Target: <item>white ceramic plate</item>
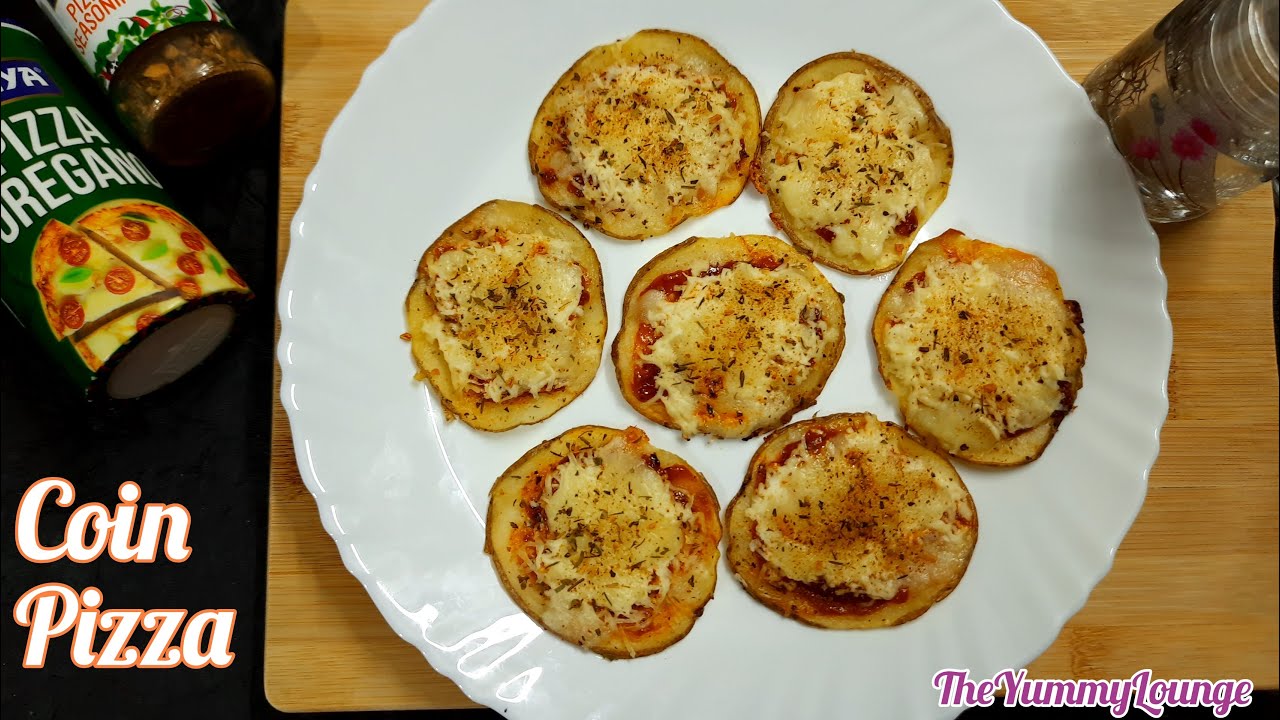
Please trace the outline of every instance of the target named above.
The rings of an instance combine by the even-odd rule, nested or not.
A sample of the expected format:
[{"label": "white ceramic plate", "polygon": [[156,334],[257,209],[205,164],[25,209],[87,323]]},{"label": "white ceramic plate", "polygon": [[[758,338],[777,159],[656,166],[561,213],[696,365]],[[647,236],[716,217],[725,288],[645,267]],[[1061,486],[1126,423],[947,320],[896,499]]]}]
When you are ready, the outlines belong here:
[{"label": "white ceramic plate", "polygon": [[[620,4],[573,0],[518,2],[438,0],[390,44],[331,127],[292,226],[291,248],[280,291],[282,388],[301,472],[346,563],[397,633],[475,700],[519,718],[816,717],[858,711],[862,717],[946,717],[959,711],[939,707],[930,678],[941,668],[970,668],[978,678],[1027,663],[1047,647],[1110,567],[1112,556],[1142,503],[1167,405],[1164,389],[1172,342],[1157,244],[1123,164],[1085,98],[1038,38],[992,1],[742,0],[650,0]],[[703,36],[751,79],[765,109],[790,72],[824,53],[853,49],[880,57],[913,77],[929,94],[953,133],[956,163],[949,197],[918,235],[927,239],[952,226],[972,236],[1038,253],[1057,269],[1067,295],[1082,304],[1090,352],[1077,408],[1038,462],[1003,472],[960,466],[980,512],[982,533],[966,576],[953,594],[921,618],[900,628],[859,632],[821,631],[782,618],[750,599],[722,564],[715,598],[688,638],[652,657],[611,663],[545,634],[507,598],[482,550],[484,509],[490,483],[529,447],[579,424],[637,425],[705,473],[727,505],[758,442],[692,440],[645,421],[623,403],[607,356],[586,394],[545,422],[493,436],[443,420],[437,400],[414,379],[401,308],[421,252],[452,221],[491,197],[540,202],[526,159],[528,128],[538,104],[560,73],[587,49],[649,27],[673,28]],[[875,373],[869,323],[889,275],[861,279],[826,271],[846,299],[848,347],[816,407],[804,414],[867,410],[897,420],[896,408]],[[643,262],[685,237],[774,232],[764,199],[750,188],[735,204],[642,244],[587,233],[603,263],[612,340],[626,283]]]}]

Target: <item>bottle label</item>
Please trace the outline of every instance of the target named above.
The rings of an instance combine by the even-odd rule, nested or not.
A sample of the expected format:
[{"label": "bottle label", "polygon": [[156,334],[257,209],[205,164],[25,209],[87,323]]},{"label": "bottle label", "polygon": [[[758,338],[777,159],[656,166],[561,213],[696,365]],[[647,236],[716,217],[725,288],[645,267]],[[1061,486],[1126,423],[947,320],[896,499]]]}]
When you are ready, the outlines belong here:
[{"label": "bottle label", "polygon": [[98,79],[104,89],[109,86],[116,69],[126,56],[153,35],[179,25],[197,22],[215,22],[231,26],[225,14],[214,0],[187,0],[183,3],[164,3],[159,0],[36,0],[38,4],[50,18],[93,76]]},{"label": "bottle label", "polygon": [[61,366],[77,386],[92,392],[106,389],[103,381],[131,348],[175,317],[203,303],[230,302],[248,296],[248,287],[226,259],[199,229],[175,210],[157,178],[51,60],[39,40],[25,30],[6,22],[0,24],[0,140],[0,300],[53,362]]}]

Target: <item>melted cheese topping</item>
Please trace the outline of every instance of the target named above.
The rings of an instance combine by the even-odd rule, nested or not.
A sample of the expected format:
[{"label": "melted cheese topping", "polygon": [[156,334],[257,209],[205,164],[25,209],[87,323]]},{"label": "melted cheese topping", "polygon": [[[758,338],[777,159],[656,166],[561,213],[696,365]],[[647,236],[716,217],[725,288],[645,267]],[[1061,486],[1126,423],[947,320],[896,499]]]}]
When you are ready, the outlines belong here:
[{"label": "melted cheese topping", "polygon": [[437,343],[450,370],[452,383],[496,402],[563,388],[575,369],[577,346],[577,319],[582,312],[583,270],[564,241],[554,238],[529,235],[511,235],[503,242],[446,251],[429,264],[430,291],[437,313],[424,322],[422,330]]},{"label": "melted cheese topping", "polygon": [[895,232],[895,227],[925,202],[926,193],[944,181],[946,148],[922,142],[916,137],[930,126],[926,110],[909,88],[872,75],[848,72],[798,92],[783,92],[774,127],[770,128],[771,155],[761,160],[768,182],[801,230],[821,230],[837,256],[862,259],[875,266],[883,255],[901,255],[894,247],[909,241]]},{"label": "melted cheese topping", "polygon": [[844,431],[814,452],[802,441],[784,464],[770,469],[763,486],[754,486],[746,498],[745,517],[756,526],[751,548],[786,580],[823,586],[836,594],[855,594],[889,601],[903,588],[925,588],[954,576],[965,567],[970,547],[963,527],[956,524],[956,516],[973,521],[967,492],[947,465],[936,458],[906,455],[870,422],[871,431]]},{"label": "melted cheese topping", "polygon": [[714,275],[699,277],[709,266],[706,262],[692,268],[679,299],[671,303],[661,291],[650,291],[641,298],[642,317],[661,335],[642,359],[659,367],[656,397],[685,436],[695,434],[706,421],[740,425],[735,437],[744,437],[792,412],[795,399],[792,388],[805,382],[835,332],[820,315],[821,295],[802,270],[786,264],[770,271],[742,262]]},{"label": "melted cheese topping", "polygon": [[664,479],[647,465],[633,445],[618,437],[596,450],[569,455],[544,482],[539,506],[545,511],[549,528],[546,537],[535,541],[534,573],[549,589],[543,621],[574,637],[582,637],[618,623],[643,623],[669,594],[673,569],[685,543],[685,532],[695,518],[691,511],[675,501]]},{"label": "melted cheese topping", "polygon": [[696,74],[678,66],[630,66],[616,66],[570,86],[569,110],[564,117],[565,167],[557,169],[562,179],[580,175],[574,182],[597,213],[607,212],[665,216],[674,208],[715,195],[719,183],[739,161],[743,127],[719,78]]},{"label": "melted cheese topping", "polygon": [[1059,385],[1080,371],[1082,339],[1060,296],[1050,287],[1026,284],[996,272],[983,262],[955,264],[946,261],[929,265],[912,283],[913,292],[896,294],[890,317],[898,322],[885,330],[882,363],[895,391],[901,395],[908,422],[933,434],[950,452],[985,449],[1006,438],[1047,423],[1063,406],[1064,394]]}]

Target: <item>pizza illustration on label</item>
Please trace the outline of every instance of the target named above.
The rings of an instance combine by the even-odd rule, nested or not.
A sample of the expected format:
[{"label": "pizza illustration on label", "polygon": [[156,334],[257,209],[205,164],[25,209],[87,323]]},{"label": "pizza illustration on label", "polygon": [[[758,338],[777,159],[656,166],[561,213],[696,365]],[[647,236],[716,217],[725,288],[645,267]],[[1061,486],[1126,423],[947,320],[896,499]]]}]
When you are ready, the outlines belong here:
[{"label": "pizza illustration on label", "polygon": [[188,300],[223,291],[244,291],[246,284],[203,234],[183,216],[162,205],[138,201],[111,202],[93,209],[79,219],[77,225],[116,254],[127,259],[159,284],[177,289]]},{"label": "pizza illustration on label", "polygon": [[32,281],[41,297],[47,321],[56,338],[69,339],[90,369],[97,371],[113,353],[156,320],[176,310],[186,302],[221,292],[248,293],[247,285],[209,241],[191,222],[167,207],[134,199],[100,205],[86,213],[72,226],[52,219],[45,225],[32,254]]},{"label": "pizza illustration on label", "polygon": [[52,219],[46,225],[36,244],[32,259],[32,279],[43,300],[46,316],[56,336],[67,337],[97,323],[114,311],[138,300],[163,292],[165,288],[138,272],[110,251],[96,243],[83,232]]}]

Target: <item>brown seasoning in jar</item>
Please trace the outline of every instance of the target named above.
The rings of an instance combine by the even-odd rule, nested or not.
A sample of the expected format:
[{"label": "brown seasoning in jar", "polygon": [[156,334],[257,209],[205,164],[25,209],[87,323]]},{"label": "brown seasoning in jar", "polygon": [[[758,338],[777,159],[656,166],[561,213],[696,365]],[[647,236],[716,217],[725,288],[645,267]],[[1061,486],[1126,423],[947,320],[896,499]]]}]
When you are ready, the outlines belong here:
[{"label": "brown seasoning in jar", "polygon": [[148,152],[170,165],[197,165],[210,159],[219,151],[248,135],[267,119],[275,105],[276,85],[273,75],[250,50],[242,36],[232,28],[212,21],[179,25],[152,36],[125,57],[112,78],[109,94],[120,118]]}]

